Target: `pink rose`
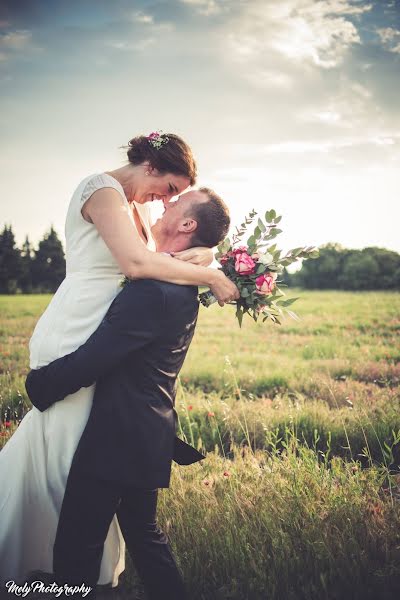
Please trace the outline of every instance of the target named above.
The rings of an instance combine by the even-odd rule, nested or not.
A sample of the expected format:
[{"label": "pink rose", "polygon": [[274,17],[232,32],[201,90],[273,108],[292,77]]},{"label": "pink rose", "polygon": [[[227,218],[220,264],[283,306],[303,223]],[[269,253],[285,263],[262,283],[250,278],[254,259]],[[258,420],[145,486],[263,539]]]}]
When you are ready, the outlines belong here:
[{"label": "pink rose", "polygon": [[235,255],[241,254],[242,253],[246,253],[247,255],[247,247],[243,246],[241,246],[233,250],[232,254]]},{"label": "pink rose", "polygon": [[253,259],[245,252],[236,254],[235,260],[235,271],[242,275],[246,275],[254,273],[255,269],[255,263]]},{"label": "pink rose", "polygon": [[230,251],[221,256],[221,257],[219,260],[220,264],[223,265],[227,263],[230,257],[231,258],[234,254],[234,253]]},{"label": "pink rose", "polygon": [[263,274],[256,278],[256,284],[257,292],[264,295],[271,294],[274,288],[275,288],[275,284],[276,274],[268,273]]}]

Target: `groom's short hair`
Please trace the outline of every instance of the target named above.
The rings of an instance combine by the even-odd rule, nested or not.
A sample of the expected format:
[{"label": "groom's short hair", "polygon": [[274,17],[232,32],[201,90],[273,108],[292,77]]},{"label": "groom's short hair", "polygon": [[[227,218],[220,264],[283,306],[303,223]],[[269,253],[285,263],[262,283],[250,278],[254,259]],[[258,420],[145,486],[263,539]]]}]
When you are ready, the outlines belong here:
[{"label": "groom's short hair", "polygon": [[191,246],[196,246],[213,247],[218,245],[226,236],[228,232],[230,224],[230,217],[228,208],[224,201],[211,189],[206,187],[202,187],[197,190],[208,196],[208,201],[204,202],[192,202],[190,208],[188,208],[186,215],[195,219],[197,223],[197,227],[191,238]]}]

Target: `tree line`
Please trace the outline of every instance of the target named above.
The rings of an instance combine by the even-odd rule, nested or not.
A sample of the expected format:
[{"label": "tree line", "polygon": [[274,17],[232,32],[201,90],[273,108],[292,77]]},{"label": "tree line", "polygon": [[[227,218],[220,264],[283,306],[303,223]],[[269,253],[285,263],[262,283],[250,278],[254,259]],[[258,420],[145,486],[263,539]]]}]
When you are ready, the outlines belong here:
[{"label": "tree line", "polygon": [[[305,261],[299,271],[293,274],[284,272],[284,280],[288,285],[311,289],[376,290],[400,290],[400,253],[376,247],[368,247],[361,250],[346,249],[337,244],[327,244],[319,247],[319,258]],[[56,291],[65,276],[65,258],[62,244],[53,226],[34,249],[27,236],[21,248],[17,247],[11,225],[6,225],[0,233],[0,294],[27,293],[50,293]]]},{"label": "tree line", "polygon": [[27,236],[21,248],[17,247],[11,225],[5,225],[0,234],[0,293],[4,294],[25,293],[48,293],[55,292],[65,276],[65,258],[62,243],[53,227],[46,233],[35,250]]},{"label": "tree line", "polygon": [[309,289],[320,289],[365,290],[400,290],[400,253],[376,247],[367,247],[361,250],[347,249],[337,244],[330,243],[319,247],[319,258],[305,261],[298,272],[285,275],[287,284]]}]

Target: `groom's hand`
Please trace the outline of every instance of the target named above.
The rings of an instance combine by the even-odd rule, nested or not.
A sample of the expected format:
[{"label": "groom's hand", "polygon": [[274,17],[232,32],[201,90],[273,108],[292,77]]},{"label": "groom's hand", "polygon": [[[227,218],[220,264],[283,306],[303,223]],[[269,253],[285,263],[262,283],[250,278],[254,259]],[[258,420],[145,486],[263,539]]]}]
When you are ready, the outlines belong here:
[{"label": "groom's hand", "polygon": [[214,255],[212,249],[207,247],[194,247],[178,252],[171,252],[171,256],[185,262],[189,262],[196,265],[207,267],[212,263],[214,259]]},{"label": "groom's hand", "polygon": [[32,370],[29,372],[25,382],[25,388],[32,405],[34,406],[42,412],[46,410],[56,402],[56,400],[46,397],[45,389],[45,385],[43,385],[43,378],[46,367],[39,368],[41,369]]}]

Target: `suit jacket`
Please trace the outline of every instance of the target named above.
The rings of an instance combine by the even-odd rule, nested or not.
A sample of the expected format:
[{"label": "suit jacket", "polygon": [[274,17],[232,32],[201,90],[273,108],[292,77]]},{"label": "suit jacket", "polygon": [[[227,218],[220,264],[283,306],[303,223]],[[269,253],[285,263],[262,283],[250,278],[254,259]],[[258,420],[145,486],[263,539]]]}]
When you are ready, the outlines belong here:
[{"label": "suit jacket", "polygon": [[83,345],[74,352],[28,374],[25,387],[33,405],[42,411],[73,392],[96,383],[92,409],[74,458],[81,471],[93,474],[103,479],[125,483],[142,488],[169,487],[172,458],[180,464],[190,464],[204,458],[199,452],[175,436],[177,417],[174,407],[176,381],[194,333],[198,312],[197,287],[183,286],[152,280],[139,280],[128,283],[114,300],[100,326]]}]

